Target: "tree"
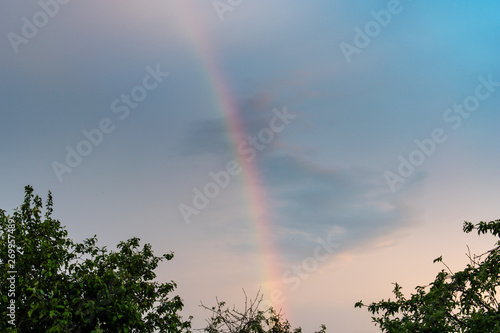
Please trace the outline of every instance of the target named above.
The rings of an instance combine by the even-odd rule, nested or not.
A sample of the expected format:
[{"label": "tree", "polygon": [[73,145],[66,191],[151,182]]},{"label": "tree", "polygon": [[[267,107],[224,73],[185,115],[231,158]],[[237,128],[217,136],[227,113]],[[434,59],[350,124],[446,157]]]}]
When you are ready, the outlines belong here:
[{"label": "tree", "polygon": [[[288,320],[285,320],[281,312],[277,312],[271,307],[265,310],[259,309],[264,296],[259,291],[254,299],[249,300],[245,292],[245,306],[243,311],[237,310],[234,306],[231,310],[227,307],[225,302],[217,300],[217,305],[212,307],[208,307],[202,304],[200,306],[212,313],[211,318],[207,320],[207,326],[203,331],[207,333],[300,333],[303,331],[300,327],[291,331],[291,326]],[[321,324],[320,331],[314,333],[326,333],[326,326]]]},{"label": "tree", "polygon": [[161,283],[154,281],[157,275],[153,272],[161,261],[173,259],[173,252],[159,257],[154,255],[150,244],[145,244],[141,249],[139,238],[133,238],[119,243],[117,252],[109,251],[104,247],[98,247],[96,236],[77,243],[68,238],[68,233],[58,220],[52,219],[53,203],[50,191],[44,210],[41,198],[33,193],[32,186],[26,186],[24,203],[10,216],[0,209],[0,332],[190,332],[191,317],[185,322],[179,314],[184,304],[178,296],[168,297],[176,287],[175,281]]},{"label": "tree", "polygon": [[[416,293],[407,298],[403,295],[401,286],[396,283],[393,292],[396,300],[383,300],[366,306],[369,312],[376,316],[371,319],[385,332],[468,332],[473,333],[500,332],[500,308],[497,293],[500,283],[500,241],[497,241],[492,249],[480,255],[467,254],[470,262],[464,270],[454,273],[443,263],[447,269],[438,273],[434,281],[428,285],[416,287]],[[489,233],[500,238],[500,220],[482,222],[475,224],[465,222],[463,228],[464,232],[469,233],[476,229],[478,235]],[[355,307],[365,307],[362,301],[355,304]],[[434,260],[434,262],[442,262],[442,256]]]}]

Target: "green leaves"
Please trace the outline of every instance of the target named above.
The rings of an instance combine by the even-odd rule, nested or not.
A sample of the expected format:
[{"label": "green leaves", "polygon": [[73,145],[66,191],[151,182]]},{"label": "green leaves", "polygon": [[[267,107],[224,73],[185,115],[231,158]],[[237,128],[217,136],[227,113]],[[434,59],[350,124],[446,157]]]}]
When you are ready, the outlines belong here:
[{"label": "green leaves", "polygon": [[[98,247],[96,236],[85,240],[81,243],[76,243],[67,237],[67,232],[58,221],[52,218],[52,196],[49,191],[45,210],[41,198],[33,193],[33,187],[26,186],[24,201],[20,208],[15,210],[13,216],[6,216],[4,210],[0,210],[0,288],[0,332],[105,332],[190,332],[191,320],[184,321],[178,313],[184,305],[178,296],[167,297],[176,287],[175,282],[157,283],[154,271],[163,259],[172,260],[173,254],[166,254],[159,257],[154,256],[150,243],[141,247],[139,238],[133,238],[119,243],[117,252],[109,251],[104,247]],[[16,307],[15,327],[7,322],[7,304],[11,298],[3,296],[8,294],[9,285],[6,279],[9,275],[8,254],[9,222],[11,218],[15,223],[15,229],[9,236],[15,239],[16,255],[15,268],[17,272],[16,289],[13,297]]]},{"label": "green leaves", "polygon": [[[471,263],[463,270],[453,274],[446,265],[448,272],[442,270],[429,285],[416,287],[416,293],[407,299],[403,295],[401,287],[396,283],[393,292],[396,297],[395,301],[379,301],[366,306],[361,301],[356,303],[355,307],[366,307],[374,316],[373,321],[385,332],[500,332],[500,309],[497,291],[500,286],[500,257],[499,242],[493,249],[481,255],[468,256]],[[464,232],[469,233],[476,229],[479,235],[489,233],[500,238],[500,220],[488,222],[481,222],[475,225],[469,222],[465,222],[463,228]],[[433,261],[442,263],[442,255]]]}]

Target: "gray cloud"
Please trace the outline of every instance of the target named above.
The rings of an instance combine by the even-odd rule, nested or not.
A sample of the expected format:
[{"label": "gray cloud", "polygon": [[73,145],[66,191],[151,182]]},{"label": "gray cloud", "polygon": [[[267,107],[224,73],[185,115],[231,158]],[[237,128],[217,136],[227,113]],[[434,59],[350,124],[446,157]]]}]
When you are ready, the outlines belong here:
[{"label": "gray cloud", "polygon": [[237,109],[235,117],[240,124],[244,129],[244,133],[235,133],[238,135],[245,135],[236,139],[239,142],[234,142],[235,138],[231,136],[230,129],[224,117],[211,118],[192,121],[187,127],[185,136],[180,144],[179,151],[181,155],[190,155],[209,154],[227,157],[231,152],[231,146],[236,145],[247,137],[255,135],[263,128],[267,127],[269,120],[273,115],[272,111],[273,107],[273,95],[262,93],[246,98],[241,98],[236,101]]},{"label": "gray cloud", "polygon": [[[262,183],[266,184],[267,195],[270,200],[268,208],[271,216],[273,234],[268,236],[280,248],[285,260],[298,260],[310,255],[318,237],[325,237],[332,229],[341,230],[336,237],[340,250],[346,250],[374,240],[379,237],[408,226],[412,220],[412,212],[391,194],[380,170],[372,170],[368,168],[331,167],[321,165],[311,161],[310,157],[304,156],[291,149],[279,136],[264,150],[258,153],[254,161],[258,166]],[[181,153],[187,155],[212,154],[224,158],[233,158],[226,124],[224,118],[213,118],[191,122],[182,144]],[[238,100],[238,114],[247,136],[254,136],[263,128],[267,127],[272,113],[273,96],[262,94]],[[244,252],[253,250],[252,246],[238,247],[232,250]],[[237,233],[245,228],[236,226],[233,222],[230,230]],[[424,175],[412,178],[414,182],[420,181]]]},{"label": "gray cloud", "polygon": [[273,228],[280,231],[274,237],[274,241],[278,244],[287,258],[292,260],[299,259],[311,254],[311,250],[316,246],[316,239],[320,237],[324,238],[332,229],[343,230],[335,237],[340,249],[350,249],[402,228],[408,227],[412,220],[412,212],[405,207],[403,203],[395,200],[378,172],[363,168],[343,169],[322,167],[299,156],[289,155],[267,156],[259,161],[261,170],[273,201],[278,203],[274,209]]}]

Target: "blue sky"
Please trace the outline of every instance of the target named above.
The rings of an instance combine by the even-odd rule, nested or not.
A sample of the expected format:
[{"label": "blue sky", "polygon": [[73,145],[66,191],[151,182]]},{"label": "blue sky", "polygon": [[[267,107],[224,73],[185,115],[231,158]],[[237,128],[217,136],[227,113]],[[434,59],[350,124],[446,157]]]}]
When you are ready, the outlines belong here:
[{"label": "blue sky", "polygon": [[[490,240],[461,235],[462,221],[498,219],[499,116],[500,82],[498,2],[434,1],[242,1],[221,15],[210,1],[96,1],[42,2],[19,1],[6,4],[0,16],[0,88],[0,156],[0,207],[9,211],[21,203],[24,185],[31,184],[42,196],[51,189],[55,200],[55,214],[78,241],[96,234],[105,246],[136,235],[159,252],[175,251],[175,259],[160,268],[159,279],[176,281],[186,304],[186,315],[193,314],[198,328],[208,314],[199,310],[198,302],[213,303],[217,297],[242,305],[241,287],[251,294],[269,283],[261,275],[263,260],[248,197],[248,186],[243,173],[231,177],[231,182],[187,225],[179,211],[179,204],[192,202],[194,188],[201,188],[211,180],[209,173],[224,170],[228,161],[243,158],[235,154],[220,101],[214,99],[214,73],[209,75],[206,59],[210,56],[218,63],[217,75],[224,78],[246,135],[257,136],[270,125],[274,110],[285,108],[296,117],[259,152],[253,162],[257,168],[271,232],[265,237],[274,246],[275,269],[281,277],[296,267],[317,261],[294,291],[284,278],[275,282],[286,296],[287,315],[293,324],[311,330],[321,323],[343,332],[376,332],[368,313],[352,308],[357,300],[373,301],[390,296],[392,282],[399,281],[409,293],[415,285],[429,282],[439,269],[431,261],[442,254],[458,269],[465,261],[465,243],[479,250],[489,247]],[[100,143],[59,181],[53,166],[54,161],[64,164],[68,145],[74,150],[85,137],[82,131],[98,128],[103,120],[110,133],[94,137]],[[141,101],[126,111],[114,112],[111,104],[134,91]],[[325,260],[315,257],[315,248],[330,235],[335,247]],[[408,177],[397,174],[402,159],[415,162]],[[387,171],[403,180],[392,189],[386,178]],[[344,42],[359,50],[347,57],[341,49]],[[364,31],[366,46],[355,45],[358,31]],[[393,12],[382,27],[373,17]],[[36,33],[25,27],[26,21],[39,24]],[[454,106],[466,103],[470,110],[454,111]],[[433,130],[440,130],[442,142],[433,140]],[[156,70],[166,74],[155,79],[150,74]],[[427,143],[427,154],[415,141]]]}]

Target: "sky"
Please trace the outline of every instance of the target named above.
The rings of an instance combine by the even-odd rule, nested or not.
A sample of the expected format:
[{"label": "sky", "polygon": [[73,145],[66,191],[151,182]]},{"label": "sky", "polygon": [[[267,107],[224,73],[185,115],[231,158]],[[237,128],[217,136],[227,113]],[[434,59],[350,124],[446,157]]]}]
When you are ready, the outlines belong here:
[{"label": "sky", "polygon": [[359,299],[367,303],[391,297],[392,282],[399,282],[408,296],[417,285],[428,284],[443,267],[431,261],[441,255],[452,269],[459,270],[466,264],[466,244],[477,254],[493,245],[492,238],[462,234],[463,221],[498,220],[500,92],[499,25],[500,4],[496,1],[402,1],[194,0],[95,1],[42,0],[6,2],[0,15],[0,207],[10,212],[22,203],[24,186],[30,184],[44,198],[50,189],[54,198],[54,215],[66,227],[71,238],[80,241],[96,234],[100,244],[113,248],[118,242],[135,236],[152,245],[157,255],[174,251],[174,259],[159,266],[158,281],[175,281],[185,305],[183,316],[194,315],[193,328],[202,328],[210,315],[198,305],[215,305],[216,297],[242,308],[245,291],[252,298],[260,288],[265,304],[280,308],[292,325],[310,333],[324,322],[329,332],[362,333],[378,332],[366,310],[353,308]]}]

